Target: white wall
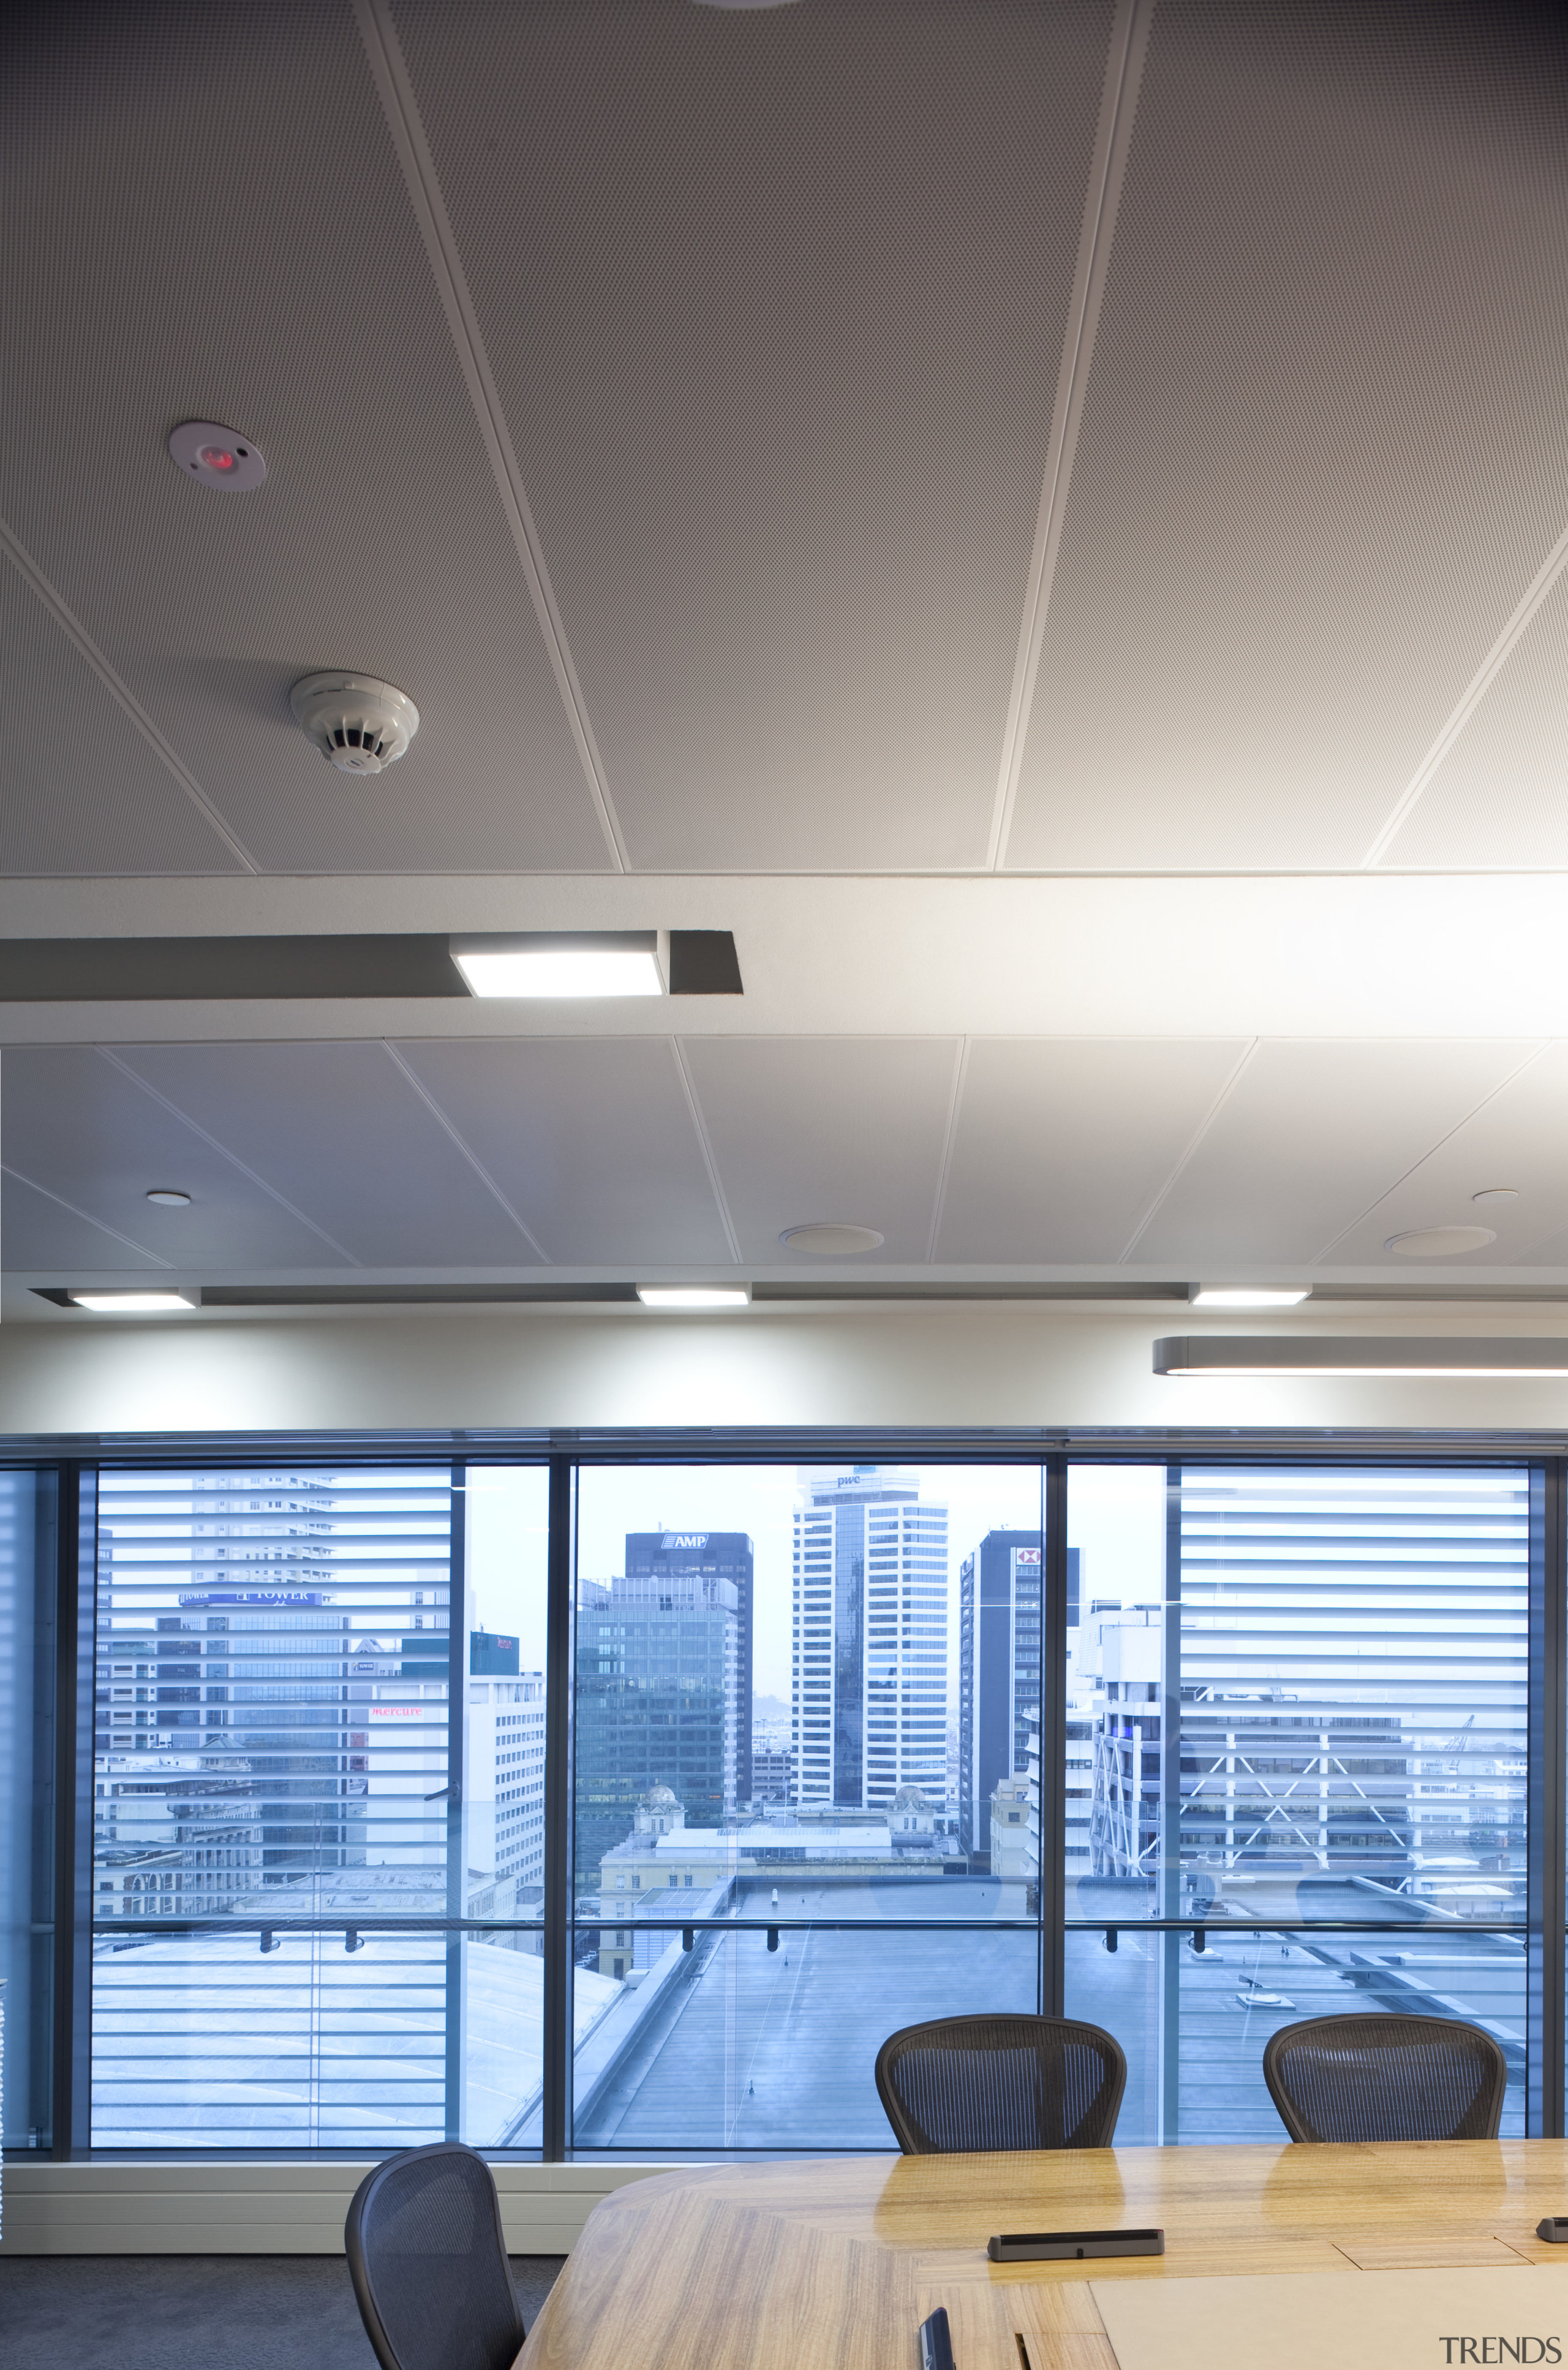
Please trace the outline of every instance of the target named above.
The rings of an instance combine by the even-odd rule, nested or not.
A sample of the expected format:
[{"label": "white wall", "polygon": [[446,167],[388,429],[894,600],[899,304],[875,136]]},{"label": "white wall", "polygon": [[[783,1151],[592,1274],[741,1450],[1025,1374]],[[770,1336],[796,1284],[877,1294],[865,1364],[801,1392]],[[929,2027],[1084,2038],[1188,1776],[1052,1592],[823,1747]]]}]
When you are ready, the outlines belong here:
[{"label": "white wall", "polygon": [[[1156,1377],[1150,1350],[1158,1335],[1201,1330],[1182,1304],[1136,1311],[1021,1304],[817,1311],[759,1306],[721,1318],[659,1318],[640,1310],[586,1315],[511,1309],[449,1313],[356,1312],[351,1316],[96,1321],[76,1316],[0,1329],[0,1433],[478,1427],[740,1425],[1444,1427],[1568,1430],[1568,1383],[1551,1381],[1219,1381]],[[1310,1330],[1345,1334],[1568,1333],[1568,1313],[1474,1313],[1314,1318]]]}]

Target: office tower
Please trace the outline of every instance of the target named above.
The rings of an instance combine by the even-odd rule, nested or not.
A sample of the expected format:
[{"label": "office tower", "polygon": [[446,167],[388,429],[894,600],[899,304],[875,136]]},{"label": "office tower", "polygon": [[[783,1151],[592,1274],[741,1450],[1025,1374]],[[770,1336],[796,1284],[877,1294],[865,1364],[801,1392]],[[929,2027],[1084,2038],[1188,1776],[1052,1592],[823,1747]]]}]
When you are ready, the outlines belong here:
[{"label": "office tower", "polygon": [[735,1750],[735,1797],[741,1803],[753,1799],[754,1578],[754,1546],[749,1535],[738,1532],[712,1531],[636,1532],[626,1536],[625,1570],[628,1578],[716,1576],[732,1582],[736,1592],[737,1647],[737,1697]]},{"label": "office tower", "polygon": [[[1505,1904],[1525,1866],[1527,1768],[1520,1681],[1523,1603],[1503,1615],[1483,1586],[1516,1550],[1492,1493],[1411,1473],[1187,1470],[1181,1475],[1179,1564],[1149,1578],[1137,1602],[1092,1599],[1081,1658],[1093,1690],[1092,1863],[1095,1876],[1187,1884],[1202,1893],[1277,1874],[1295,1883],[1329,1875],[1441,1904],[1451,1917]],[[1353,1584],[1377,1558],[1376,1610],[1358,1608]],[[1166,1759],[1167,1744],[1180,1749],[1179,1790]],[[1178,1739],[1163,1733],[1172,1709],[1181,1720]]]},{"label": "office tower", "polygon": [[519,1886],[542,1884],[544,1859],[545,1685],[542,1674],[521,1672],[519,1639],[483,1631],[470,1632],[464,1747],[467,1776],[465,1786],[467,1856],[468,1869],[516,1879]]},{"label": "office tower", "polygon": [[[985,1854],[989,1848],[990,1801],[997,1784],[1027,1770],[1029,1718],[1041,1705],[1042,1661],[1043,1550],[1039,1527],[992,1530],[960,1567],[958,1794],[960,1843],[964,1852]],[[1078,1550],[1067,1550],[1067,1627],[1078,1625]]]},{"label": "office tower", "polygon": [[515,1636],[490,1632],[482,1628],[470,1632],[468,1667],[470,1678],[519,1676],[520,1641]]},{"label": "office tower", "polygon": [[[444,1860],[447,1814],[439,1795],[446,1781],[450,1483],[445,1473],[340,1473],[274,1467],[166,1476],[155,1489],[128,1477],[100,1493],[96,1749],[99,1759],[98,1832],[128,1848],[133,1809],[141,1844],[152,1848],[154,1803],[167,1801],[167,1848],[180,1851],[187,1893],[221,1894],[207,1880],[241,1868],[247,1889],[301,1885],[349,1866]],[[371,1534],[396,1551],[396,1572],[363,1554]]]},{"label": "office tower", "polygon": [[733,1581],[716,1572],[663,1572],[579,1582],[576,1656],[574,1852],[578,1891],[594,1890],[605,1853],[632,1831],[638,1802],[656,1786],[666,1785],[680,1801],[687,1825],[715,1827],[735,1811],[738,1716],[738,1591]]},{"label": "office tower", "polygon": [[946,1797],[948,1509],[919,1502],[917,1476],[908,1470],[869,1465],[836,1470],[801,1468],[793,1541],[792,1731],[798,1800],[866,1808],[889,1808],[900,1785],[913,1783],[935,1801]]},{"label": "office tower", "polygon": [[794,1799],[795,1754],[792,1744],[786,1739],[775,1740],[770,1738],[765,1743],[759,1740],[754,1747],[753,1766],[754,1800],[759,1802],[789,1802]]}]

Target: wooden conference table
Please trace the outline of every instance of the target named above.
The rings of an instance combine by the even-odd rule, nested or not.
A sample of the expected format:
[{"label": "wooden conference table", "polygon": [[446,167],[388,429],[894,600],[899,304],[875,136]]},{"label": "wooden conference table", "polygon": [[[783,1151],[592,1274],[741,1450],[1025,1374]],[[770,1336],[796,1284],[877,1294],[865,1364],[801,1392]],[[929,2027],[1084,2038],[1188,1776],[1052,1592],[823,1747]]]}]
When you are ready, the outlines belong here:
[{"label": "wooden conference table", "polygon": [[[940,2303],[949,2314],[959,2370],[1117,2370],[1087,2282],[1247,2273],[1548,2265],[1568,2272],[1568,2249],[1535,2238],[1543,2215],[1568,2214],[1568,2141],[1541,2140],[1347,2146],[1279,2145],[803,2161],[683,2169],[629,2183],[594,2208],[520,2356],[521,2370],[917,2370],[918,2322]],[[993,2231],[1115,2226],[1163,2226],[1164,2257],[996,2266],[984,2252]]]}]

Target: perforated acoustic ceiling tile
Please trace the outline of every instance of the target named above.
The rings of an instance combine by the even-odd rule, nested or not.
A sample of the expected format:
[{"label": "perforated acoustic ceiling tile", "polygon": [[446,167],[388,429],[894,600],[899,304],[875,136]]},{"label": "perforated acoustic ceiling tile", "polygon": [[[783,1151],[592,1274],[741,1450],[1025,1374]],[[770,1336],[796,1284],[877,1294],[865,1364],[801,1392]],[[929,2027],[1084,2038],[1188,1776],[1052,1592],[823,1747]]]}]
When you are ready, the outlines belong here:
[{"label": "perforated acoustic ceiling tile", "polygon": [[393,0],[393,11],[633,862],[642,867],[786,869],[940,867],[984,860],[1113,15],[1103,1],[799,0],[788,8],[730,10],[678,0],[452,7],[444,0]]},{"label": "perforated acoustic ceiling tile", "polygon": [[[344,1263],[340,1253],[102,1053],[86,1047],[7,1047],[0,1069],[5,1159],[33,1182],[169,1265],[202,1268],[335,1267]],[[190,1205],[180,1211],[156,1207],[145,1200],[149,1191],[171,1187],[191,1194]]]},{"label": "perforated acoustic ceiling tile", "polygon": [[947,1131],[957,1046],[947,1040],[691,1040],[685,1048],[744,1260],[790,1263],[793,1255],[779,1247],[786,1228],[820,1221],[863,1225],[885,1236],[882,1248],[849,1259],[817,1260],[816,1271],[851,1275],[885,1262],[925,1260]]},{"label": "perforated acoustic ceiling tile", "polygon": [[1568,17],[1542,8],[1324,0],[1160,0],[1155,13],[1072,481],[1008,860],[1016,867],[1302,868],[1358,864],[1568,517],[1568,312],[1554,300],[1568,229]]},{"label": "perforated acoustic ceiling tile", "polygon": [[972,1041],[935,1254],[939,1261],[1037,1264],[1103,1263],[1117,1260],[1244,1050],[1244,1041],[1181,1042]]},{"label": "perforated acoustic ceiling tile", "polygon": [[[1552,1265],[1568,1257],[1568,1046],[1554,1043],[1540,1050],[1422,1160],[1329,1253],[1334,1266],[1384,1261],[1383,1244],[1397,1233],[1441,1225],[1480,1224],[1494,1231],[1496,1240],[1455,1262],[1438,1260],[1430,1264],[1435,1274],[1451,1264],[1474,1267]],[[1471,1197],[1479,1191],[1501,1186],[1515,1189],[1516,1200],[1476,1205]]]},{"label": "perforated acoustic ceiling tile", "polygon": [[667,1040],[576,1040],[401,1044],[398,1052],[521,1214],[552,1260],[567,1264],[730,1262],[730,1254],[678,1069]]},{"label": "perforated acoustic ceiling tile", "polygon": [[362,1263],[368,1266],[518,1267],[537,1263],[533,1246],[381,1043],[324,1043],[142,1046],[125,1051],[121,1059]]},{"label": "perforated acoustic ceiling tile", "polygon": [[[604,869],[608,860],[358,32],[344,0],[241,0],[223,7],[167,4],[6,11],[0,35],[0,510],[262,868],[298,870]],[[90,795],[64,751],[36,784],[60,870],[191,869],[137,768]],[[292,722],[286,695],[296,676],[332,663],[363,668],[409,691],[423,720],[409,755],[368,781],[331,771]],[[170,428],[191,415],[226,421],[258,440],[271,472],[258,493],[225,496],[180,480],[164,447]],[[37,689],[69,705],[70,671],[50,666]]]},{"label": "perforated acoustic ceiling tile", "polygon": [[1524,869],[1568,866],[1568,581],[1561,577],[1387,849],[1385,860],[1391,867]]},{"label": "perforated acoustic ceiling tile", "polygon": [[166,1276],[169,1271],[157,1259],[34,1186],[8,1164],[0,1174],[0,1260],[8,1279],[19,1272],[41,1273],[54,1279],[69,1280],[121,1271],[136,1276]]},{"label": "perforated acoustic ceiling tile", "polygon": [[240,863],[43,604],[0,552],[0,874],[35,875],[234,872]]},{"label": "perforated acoustic ceiling tile", "polygon": [[[1294,1266],[1316,1259],[1507,1077],[1531,1049],[1528,1043],[1491,1041],[1272,1042],[1260,1045],[1159,1207],[1135,1251],[1136,1260],[1191,1277],[1235,1272],[1239,1263]],[[1381,1258],[1378,1263],[1401,1272],[1406,1262]]]}]

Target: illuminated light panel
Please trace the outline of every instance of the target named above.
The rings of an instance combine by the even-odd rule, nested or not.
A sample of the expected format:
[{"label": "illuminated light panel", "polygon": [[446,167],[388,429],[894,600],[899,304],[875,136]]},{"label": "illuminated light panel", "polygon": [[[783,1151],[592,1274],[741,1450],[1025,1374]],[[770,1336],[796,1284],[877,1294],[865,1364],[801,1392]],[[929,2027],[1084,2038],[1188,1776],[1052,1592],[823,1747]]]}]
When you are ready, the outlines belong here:
[{"label": "illuminated light panel", "polygon": [[1200,1308],[1262,1309],[1299,1305],[1309,1297],[1310,1287],[1258,1287],[1196,1285],[1189,1289],[1189,1305]]},{"label": "illuminated light panel", "polygon": [[1321,1377],[1519,1379],[1568,1378],[1568,1338],[1521,1338],[1512,1339],[1453,1338],[1403,1339],[1202,1335],[1161,1338],[1153,1344],[1153,1371],[1161,1375],[1193,1378],[1312,1379]]},{"label": "illuminated light panel", "polygon": [[475,997],[525,999],[595,999],[661,995],[664,991],[653,932],[613,934],[536,934],[451,940],[452,960]]},{"label": "illuminated light panel", "polygon": [[639,1300],[647,1307],[670,1310],[707,1310],[747,1306],[750,1303],[750,1287],[745,1285],[730,1285],[719,1287],[680,1286],[640,1286],[637,1287]]},{"label": "illuminated light panel", "polygon": [[193,1297],[174,1291],[104,1291],[85,1290],[70,1292],[72,1305],[93,1313],[133,1315],[168,1313],[190,1313],[197,1305]]}]

